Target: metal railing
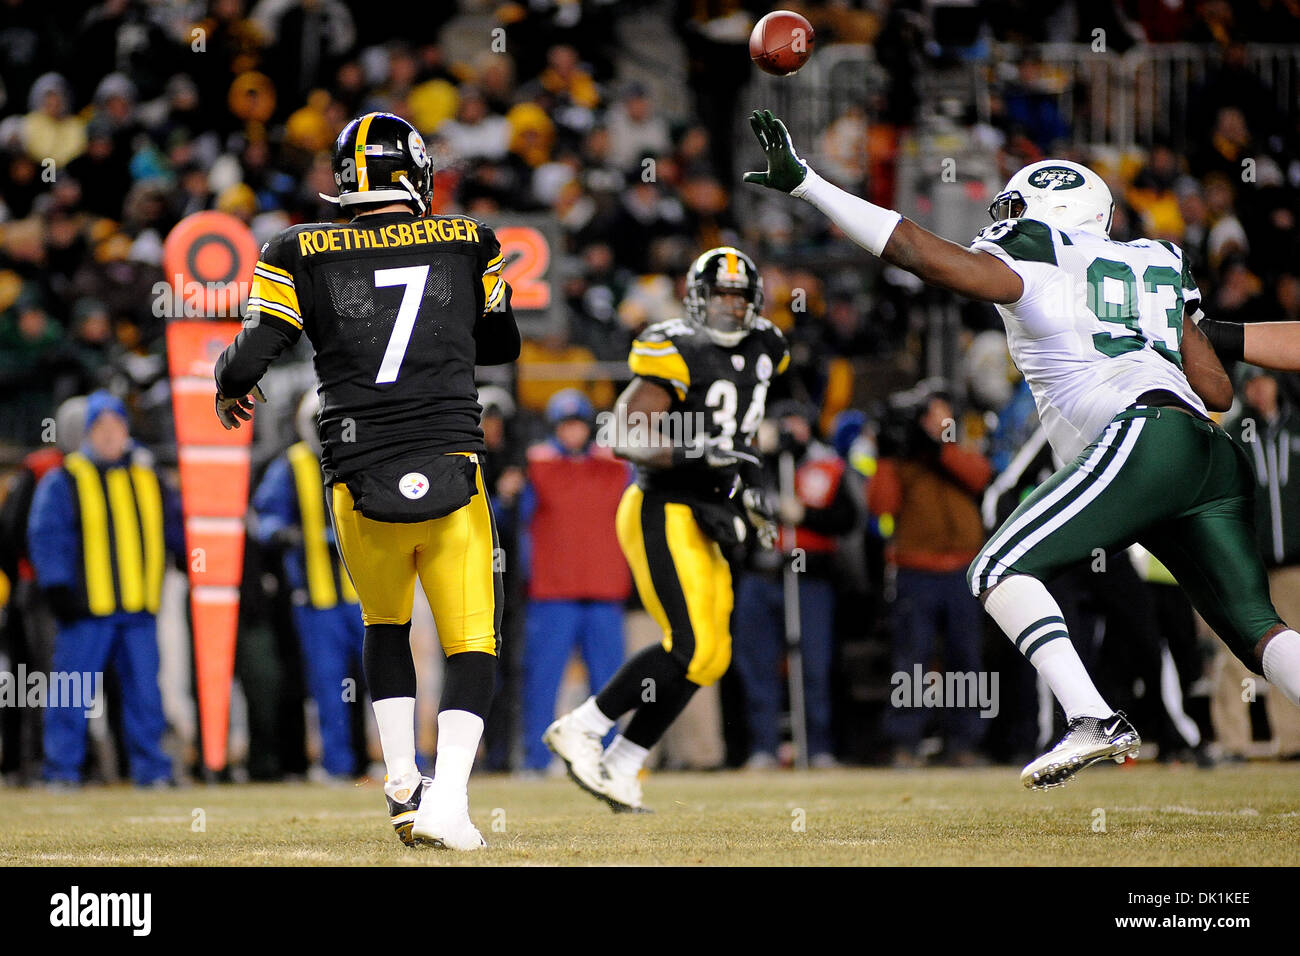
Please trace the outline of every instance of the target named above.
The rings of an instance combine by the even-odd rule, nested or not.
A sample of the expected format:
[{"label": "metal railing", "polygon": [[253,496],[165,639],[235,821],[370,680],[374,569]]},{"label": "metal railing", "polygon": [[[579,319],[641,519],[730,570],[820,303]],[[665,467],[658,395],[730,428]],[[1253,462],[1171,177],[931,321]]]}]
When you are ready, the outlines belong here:
[{"label": "metal railing", "polygon": [[[1197,96],[1210,84],[1224,62],[1219,46],[1196,44],[1154,44],[1135,47],[1122,54],[1094,51],[1089,44],[1047,43],[1027,46],[1004,44],[993,47],[993,62],[1018,62],[1030,55],[1041,59],[1046,72],[1059,82],[1059,104],[1077,143],[1125,148],[1165,142],[1182,151],[1214,118],[1197,113]],[[1280,126],[1291,127],[1300,115],[1300,44],[1251,44],[1244,47],[1246,68],[1271,94],[1272,104],[1248,104],[1253,107],[1271,107]]]},{"label": "metal railing", "polygon": [[[1196,96],[1211,82],[1223,63],[1222,49],[1214,45],[1181,43],[1138,45],[1123,53],[1097,52],[1087,43],[1001,44],[993,44],[988,62],[968,64],[970,71],[959,71],[961,83],[938,86],[922,77],[923,90],[930,98],[941,95],[972,99],[980,117],[989,117],[989,94],[998,88],[997,66],[1034,58],[1043,62],[1044,88],[1054,96],[1077,144],[1123,148],[1148,147],[1161,140],[1182,151],[1214,118],[1198,114]],[[750,85],[735,133],[737,143],[748,151],[751,139],[744,117],[752,106],[770,107],[785,119],[795,139],[813,160],[821,132],[852,105],[864,105],[872,91],[884,88],[887,78],[869,46],[842,44],[820,49],[796,76],[781,78],[758,75]],[[1271,110],[1280,128],[1293,128],[1300,119],[1300,44],[1249,44],[1244,47],[1246,68],[1269,91],[1270,103],[1250,105]]]}]

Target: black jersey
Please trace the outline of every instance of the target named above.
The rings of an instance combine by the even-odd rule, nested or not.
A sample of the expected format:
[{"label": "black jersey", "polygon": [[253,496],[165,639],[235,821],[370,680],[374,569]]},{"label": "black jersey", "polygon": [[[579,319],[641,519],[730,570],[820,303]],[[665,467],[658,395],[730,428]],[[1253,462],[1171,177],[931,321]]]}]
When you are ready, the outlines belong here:
[{"label": "black jersey", "polygon": [[306,224],[286,229],[264,246],[255,270],[244,330],[216,365],[218,391],[227,396],[248,394],[273,356],[304,333],[312,343],[321,399],[320,431],[326,480],[345,479],[367,468],[433,452],[484,450],[473,366],[514,360],[519,344],[498,241],[490,228],[466,216],[421,217],[402,211],[361,216],[346,224]]},{"label": "black jersey", "polygon": [[[767,320],[758,316],[750,332],[735,346],[718,345],[701,329],[680,319],[649,326],[634,341],[629,358],[629,369],[639,377],[659,384],[673,395],[671,411],[689,423],[684,430],[695,437],[728,438],[735,448],[752,449],[759,425],[764,417],[768,392],[774,378],[785,372],[790,357],[783,334]],[[637,484],[645,490],[677,492],[712,497],[729,494],[736,470],[712,468],[689,460],[685,466],[671,469],[638,469]]]}]

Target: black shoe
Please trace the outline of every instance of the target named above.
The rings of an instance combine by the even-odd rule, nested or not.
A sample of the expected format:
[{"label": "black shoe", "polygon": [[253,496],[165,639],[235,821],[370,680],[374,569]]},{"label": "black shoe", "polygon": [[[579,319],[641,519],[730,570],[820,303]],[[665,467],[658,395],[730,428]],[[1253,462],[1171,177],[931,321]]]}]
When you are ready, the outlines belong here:
[{"label": "black shoe", "polygon": [[1021,781],[1027,789],[1040,790],[1060,786],[1072,779],[1079,771],[1097,762],[1108,758],[1122,764],[1127,754],[1136,757],[1141,742],[1139,735],[1122,712],[1115,712],[1106,718],[1080,717],[1070,721],[1064,735],[1052,748],[1025,766],[1021,774]]}]

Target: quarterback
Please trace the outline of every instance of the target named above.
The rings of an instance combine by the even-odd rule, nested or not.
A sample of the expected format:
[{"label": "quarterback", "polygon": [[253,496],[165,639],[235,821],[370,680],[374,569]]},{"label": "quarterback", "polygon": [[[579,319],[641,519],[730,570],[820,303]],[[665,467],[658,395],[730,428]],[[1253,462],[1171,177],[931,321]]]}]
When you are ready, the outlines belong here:
[{"label": "quarterback", "polygon": [[[637,480],[623,495],[616,517],[616,532],[643,604],[664,633],[663,641],[630,658],[601,691],[548,727],[542,740],[563,760],[574,782],[619,813],[644,810],[639,774],[650,751],[699,687],[713,685],[727,670],[731,657],[732,578],[725,552],[755,532],[767,547],[775,540],[775,526],[761,496],[742,487],[741,468],[759,463],[751,451],[773,380],[784,372],[790,359],[783,335],[760,314],[763,303],[762,280],[751,257],[732,247],[718,247],[699,255],[688,273],[685,318],[650,326],[634,341],[628,361],[634,379],[616,402],[615,415],[622,421],[703,421],[702,429],[678,428],[675,442],[620,426],[615,453],[637,465]],[[625,730],[604,750],[601,741],[620,717],[634,711]]]},{"label": "quarterback", "polygon": [[[287,228],[263,247],[255,272],[243,329],[216,364],[216,412],[227,429],[248,419],[253,400],[266,401],[257,384],[273,359],[305,333],[312,345],[321,402],[319,424],[325,485],[340,552],[359,598],[364,623],[363,666],[386,762],[385,793],[394,830],[402,841],[473,851],[485,843],[468,816],[467,782],[493,692],[501,617],[502,588],[493,555],[498,543],[478,457],[485,451],[473,366],[510,363],[521,346],[498,242],[490,228],[465,216],[427,216],[433,174],[420,133],[392,113],[369,113],[348,123],[336,141],[332,164],[339,196],[327,197],[353,216],[348,224],[308,223]],[[409,639],[416,579],[428,598],[446,660],[438,726],[435,776],[425,778],[416,767],[414,725],[416,677]]]},{"label": "quarterback", "polygon": [[[967,572],[972,593],[1047,682],[1066,714],[1068,728],[1057,743],[1021,771],[1023,785],[1037,790],[1061,785],[1091,763],[1137,751],[1139,735],[1122,713],[1113,712],[1092,683],[1068,635],[1060,609],[1042,582],[1100,548],[1107,552],[1139,542],[1164,563],[1220,638],[1253,672],[1261,673],[1293,703],[1300,703],[1300,634],[1281,621],[1270,600],[1267,577],[1254,543],[1252,471],[1243,453],[1207,415],[1230,406],[1233,387],[1202,329],[1201,295],[1177,245],[1145,238],[1121,244],[1108,238],[1113,205],[1106,183],[1089,168],[1056,159],[1031,164],[1014,175],[989,208],[993,222],[965,249],[826,182],[796,155],[787,130],[770,112],[760,111],[750,121],[768,160],[766,171],[746,173],[745,180],[808,200],[866,250],[932,284],[971,299],[994,303],[1005,323],[1011,355],[1030,387],[1048,440],[1065,465],[1027,497],[985,544]],[[1254,337],[1205,319],[1228,354],[1266,361]]]}]

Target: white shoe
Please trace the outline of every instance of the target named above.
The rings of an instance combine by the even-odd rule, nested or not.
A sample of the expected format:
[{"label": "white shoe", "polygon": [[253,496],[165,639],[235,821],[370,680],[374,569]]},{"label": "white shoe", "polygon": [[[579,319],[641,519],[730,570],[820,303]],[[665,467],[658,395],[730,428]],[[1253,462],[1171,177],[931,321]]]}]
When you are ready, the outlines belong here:
[{"label": "white shoe", "polygon": [[1061,786],[1070,780],[1080,771],[1101,760],[1112,759],[1122,764],[1128,756],[1136,758],[1141,741],[1137,732],[1122,712],[1116,712],[1105,718],[1079,717],[1069,722],[1065,733],[1052,748],[1025,766],[1021,774],[1021,780],[1026,789],[1042,790]]},{"label": "white shoe", "polygon": [[622,773],[615,771],[608,762],[602,761],[600,765],[603,787],[602,797],[615,812],[647,813],[653,812],[644,807],[642,788],[638,773]]},{"label": "white shoe", "polygon": [[583,789],[601,799],[607,799],[601,771],[601,759],[603,752],[602,737],[578,727],[571,712],[559,718],[550,725],[541,737],[543,741],[564,763],[570,777]]},{"label": "white shoe", "polygon": [[415,816],[411,834],[415,843],[423,843],[446,849],[461,851],[472,851],[485,848],[487,844],[480,832],[473,824],[468,815],[467,798],[449,798],[437,793],[436,786],[426,791]]}]

